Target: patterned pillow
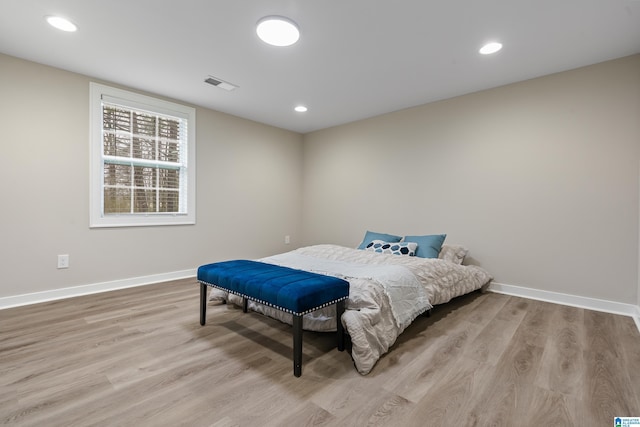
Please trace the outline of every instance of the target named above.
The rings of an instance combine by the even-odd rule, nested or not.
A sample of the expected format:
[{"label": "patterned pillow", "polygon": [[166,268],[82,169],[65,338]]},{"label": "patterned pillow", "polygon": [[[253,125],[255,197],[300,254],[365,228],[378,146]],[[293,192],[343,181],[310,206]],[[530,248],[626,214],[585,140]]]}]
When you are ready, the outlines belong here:
[{"label": "patterned pillow", "polygon": [[374,240],[382,240],[388,242],[397,242],[401,241],[402,237],[394,235],[369,231],[367,230],[363,240],[360,244],[357,249],[364,249]]},{"label": "patterned pillow", "polygon": [[380,253],[399,255],[415,256],[416,251],[418,246],[416,242],[387,242],[380,240],[374,240],[366,246],[365,250]]}]

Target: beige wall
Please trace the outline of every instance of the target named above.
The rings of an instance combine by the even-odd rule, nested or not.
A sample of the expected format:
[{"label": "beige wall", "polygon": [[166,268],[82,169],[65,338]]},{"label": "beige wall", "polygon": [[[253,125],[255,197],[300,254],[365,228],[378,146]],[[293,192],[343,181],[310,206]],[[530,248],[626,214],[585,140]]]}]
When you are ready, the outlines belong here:
[{"label": "beige wall", "polygon": [[[0,54],[0,115],[2,122],[2,148],[0,230],[1,297],[192,269],[205,262],[238,257],[258,257],[321,241],[356,246],[366,229],[394,233],[448,233],[447,243],[463,243],[471,249],[471,262],[484,266],[502,283],[627,303],[640,303],[639,255],[640,217],[640,55],[430,104],[302,136],[210,110],[197,108],[198,197],[196,226],[107,229],[88,229],[89,187],[89,78]],[[71,269],[56,270],[56,255],[70,253]],[[292,235],[291,246],[283,245],[284,234]]]},{"label": "beige wall", "polygon": [[[299,242],[301,235],[301,179],[302,139],[301,135],[202,108],[197,108],[197,225],[191,226],[89,229],[89,86],[90,78],[0,54],[0,115],[2,122],[2,166],[0,170],[0,192],[1,196],[0,297],[193,269],[206,262],[237,257],[258,257],[288,250]],[[62,271],[56,268],[57,254],[70,254],[70,268]],[[291,234],[291,246],[284,245],[284,234]]]},{"label": "beige wall", "polygon": [[397,234],[448,233],[447,242],[468,245],[472,261],[488,269],[499,283],[633,304],[638,302],[639,171],[640,149],[640,55],[629,57],[397,112],[305,135],[303,204],[304,244],[328,242],[357,246],[366,229]]}]

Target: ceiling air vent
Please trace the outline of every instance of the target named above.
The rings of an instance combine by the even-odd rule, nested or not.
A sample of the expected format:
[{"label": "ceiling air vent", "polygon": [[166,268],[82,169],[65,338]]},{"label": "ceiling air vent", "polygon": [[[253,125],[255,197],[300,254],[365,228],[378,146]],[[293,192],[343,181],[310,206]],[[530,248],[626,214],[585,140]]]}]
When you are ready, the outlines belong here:
[{"label": "ceiling air vent", "polygon": [[205,82],[212,85],[224,90],[231,91],[237,88],[238,88],[238,86],[222,80],[218,78],[210,76],[209,76],[203,81]]}]

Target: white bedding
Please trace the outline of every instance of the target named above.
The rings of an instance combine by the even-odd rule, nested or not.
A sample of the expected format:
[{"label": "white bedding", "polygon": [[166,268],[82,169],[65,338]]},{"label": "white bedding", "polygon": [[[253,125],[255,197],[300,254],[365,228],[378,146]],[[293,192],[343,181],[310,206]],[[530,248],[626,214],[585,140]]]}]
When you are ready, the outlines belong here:
[{"label": "white bedding", "polygon": [[[352,357],[359,373],[368,374],[377,361],[393,344],[401,332],[419,315],[434,305],[445,303],[457,296],[471,292],[488,283],[492,278],[485,270],[476,266],[464,266],[441,260],[382,254],[334,245],[316,245],[298,249],[290,252],[261,259],[259,261],[345,278],[350,284],[350,292],[342,322],[352,341]],[[336,329],[335,308],[330,306],[304,316],[302,328],[317,331],[330,331]],[[291,315],[250,301],[249,308],[287,323],[292,324]],[[225,299],[232,303],[241,304],[240,298],[212,288],[210,299]]]}]

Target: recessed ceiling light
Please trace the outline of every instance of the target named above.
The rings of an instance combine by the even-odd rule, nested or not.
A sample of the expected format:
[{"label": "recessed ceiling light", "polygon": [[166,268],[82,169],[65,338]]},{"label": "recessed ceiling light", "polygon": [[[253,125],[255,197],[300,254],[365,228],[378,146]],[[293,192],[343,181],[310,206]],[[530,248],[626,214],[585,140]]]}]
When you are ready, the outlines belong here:
[{"label": "recessed ceiling light", "polygon": [[294,108],[294,110],[297,112],[301,112],[299,113],[307,112],[308,110],[307,106],[299,105]]},{"label": "recessed ceiling light", "polygon": [[77,26],[70,21],[64,18],[57,16],[46,16],[45,18],[50,25],[60,30],[68,32],[74,32],[77,30]]},{"label": "recessed ceiling light", "polygon": [[498,42],[490,42],[481,47],[479,51],[480,54],[486,55],[495,53],[502,49],[502,44]]},{"label": "recessed ceiling light", "polygon": [[291,45],[297,42],[300,35],[298,27],[294,22],[287,18],[279,16],[267,16],[258,21],[256,31],[260,39],[269,44],[282,47]]}]

